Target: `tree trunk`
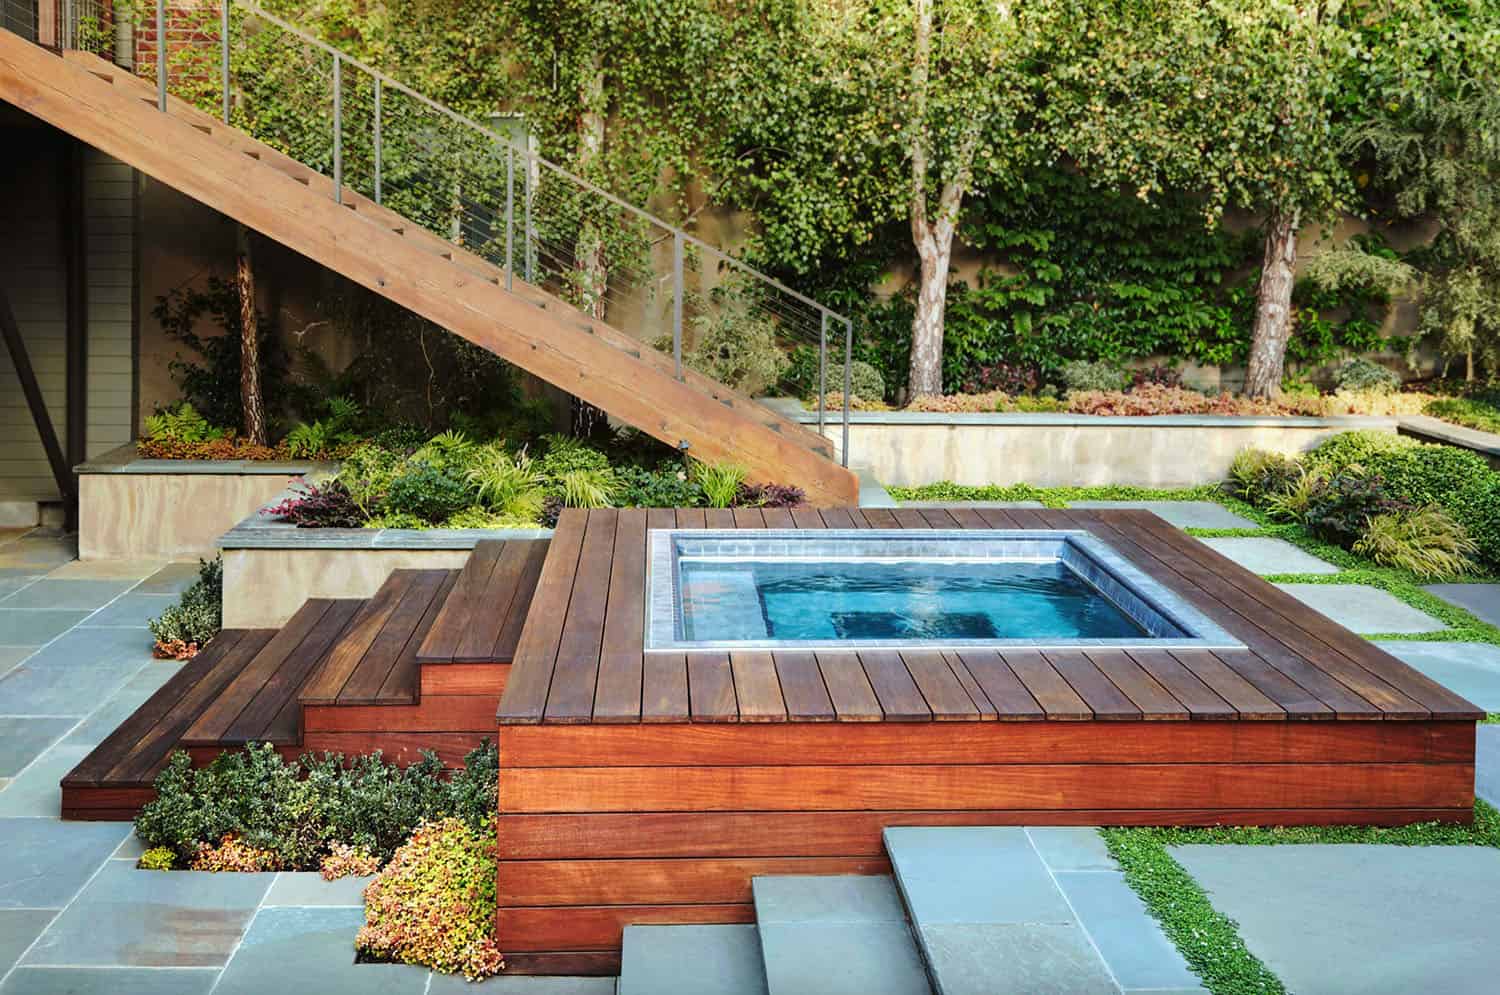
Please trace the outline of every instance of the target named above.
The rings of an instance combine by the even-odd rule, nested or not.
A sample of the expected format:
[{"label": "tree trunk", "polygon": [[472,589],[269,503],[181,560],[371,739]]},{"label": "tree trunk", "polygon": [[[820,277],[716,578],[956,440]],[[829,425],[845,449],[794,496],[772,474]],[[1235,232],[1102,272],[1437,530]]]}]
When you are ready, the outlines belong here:
[{"label": "tree trunk", "polygon": [[[598,227],[598,219],[589,218],[586,212],[574,246],[580,308],[600,321],[605,317],[608,276],[604,239]],[[578,169],[587,178],[603,151],[606,118],[605,75],[601,56],[596,49],[591,66],[592,70],[579,87],[580,112],[578,122]],[[604,411],[574,396],[571,403],[572,432],[576,437],[589,438],[608,423]]]},{"label": "tree trunk", "polygon": [[941,394],[943,389],[942,368],[945,305],[954,225],[941,217],[936,224],[921,226],[927,230],[914,239],[920,263],[919,288],[912,328],[912,341],[909,371],[909,391],[912,396]]},{"label": "tree trunk", "polygon": [[1297,212],[1277,212],[1268,220],[1265,238],[1263,266],[1257,290],[1256,313],[1253,327],[1245,390],[1249,397],[1267,399],[1279,396],[1285,367],[1285,355],[1290,333],[1293,271],[1296,255],[1296,239],[1299,221]]},{"label": "tree trunk", "polygon": [[236,223],[236,281],[240,306],[241,346],[241,371],[240,382],[242,409],[242,433],[249,442],[256,445],[267,445],[267,430],[260,378],[259,333],[255,299],[255,284],[249,228]]}]

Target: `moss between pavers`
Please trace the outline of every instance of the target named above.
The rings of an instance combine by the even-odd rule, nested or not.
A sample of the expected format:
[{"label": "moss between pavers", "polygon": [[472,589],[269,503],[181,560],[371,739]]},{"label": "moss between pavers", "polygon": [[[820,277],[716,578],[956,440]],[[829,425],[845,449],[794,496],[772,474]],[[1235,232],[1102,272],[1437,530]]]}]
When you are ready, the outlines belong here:
[{"label": "moss between pavers", "polygon": [[1476,801],[1474,824],[1423,823],[1399,827],[1334,826],[1330,827],[1108,828],[1100,830],[1110,854],[1119,862],[1127,880],[1209,990],[1217,995],[1285,992],[1282,982],[1246,947],[1233,920],[1215,910],[1200,886],[1167,851],[1170,846],[1194,844],[1229,845],[1343,844],[1410,846],[1500,846],[1500,813],[1483,801]]}]

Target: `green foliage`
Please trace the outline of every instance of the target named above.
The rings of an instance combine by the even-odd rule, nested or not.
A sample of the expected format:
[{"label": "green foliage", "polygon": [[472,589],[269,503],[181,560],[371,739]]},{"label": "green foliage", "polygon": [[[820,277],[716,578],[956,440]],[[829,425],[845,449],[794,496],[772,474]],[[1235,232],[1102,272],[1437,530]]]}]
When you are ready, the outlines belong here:
[{"label": "green foliage", "polygon": [[1399,568],[1425,579],[1450,579],[1474,569],[1473,556],[1479,549],[1461,525],[1438,507],[1430,505],[1419,509],[1405,509],[1373,516],[1366,524],[1363,533],[1353,544],[1352,551],[1368,557],[1377,564]]},{"label": "green foliage", "polygon": [[459,480],[444,470],[427,463],[413,462],[391,480],[385,492],[382,507],[387,514],[396,513],[410,514],[423,521],[441,521],[468,507],[472,499],[469,489]]},{"label": "green foliage", "polygon": [[1363,358],[1355,358],[1344,363],[1336,371],[1334,377],[1336,386],[1342,390],[1366,390],[1382,393],[1393,393],[1401,387],[1401,379],[1396,373],[1377,363]]},{"label": "green foliage", "polygon": [[493,937],[496,906],[497,868],[493,828],[477,830],[454,818],[420,825],[387,866],[365,890],[365,921],[354,943],[360,952],[383,960],[425,966],[444,973],[462,973],[472,981],[498,973],[504,962]]},{"label": "green foliage", "polygon": [[702,491],[705,501],[710,508],[727,508],[733,505],[741,485],[745,482],[748,472],[744,467],[737,464],[726,462],[711,464],[703,462],[694,462],[692,469],[692,477]]},{"label": "green foliage", "polygon": [[1427,405],[1425,413],[1448,422],[1486,432],[1500,433],[1500,407],[1482,398],[1456,397],[1436,399]]},{"label": "green foliage", "polygon": [[776,389],[791,363],[776,340],[776,326],[767,312],[751,310],[747,302],[727,305],[700,315],[693,320],[695,346],[683,357],[688,365],[711,378],[745,394],[758,397]]},{"label": "green foliage", "polygon": [[660,464],[654,469],[632,466],[617,467],[615,474],[619,486],[618,497],[621,506],[655,508],[695,507],[704,502],[703,491],[680,463],[667,461]]},{"label": "green foliage", "polygon": [[1284,492],[1300,477],[1300,470],[1296,460],[1283,454],[1252,448],[1245,448],[1235,455],[1230,467],[1228,489],[1235,496],[1252,504],[1258,504],[1270,497]]},{"label": "green foliage", "polygon": [[465,756],[465,768],[446,780],[441,762],[431,754],[404,769],[374,754],[349,759],[334,754],[306,755],[294,762],[284,761],[271,744],[261,744],[223,753],[206,767],[195,769],[185,751],[175,752],[154,783],[157,796],[136,818],[136,833],[147,847],[166,848],[185,864],[195,858],[203,846],[218,846],[227,836],[251,849],[270,853],[282,869],[316,870],[335,842],[362,849],[385,861],[423,820],[452,817],[480,832],[489,826],[494,814],[497,764],[494,747],[487,743]]},{"label": "green foliage", "polygon": [[1130,375],[1115,364],[1104,361],[1075,360],[1064,364],[1060,371],[1061,380],[1067,389],[1083,391],[1117,391],[1125,389],[1130,383]]},{"label": "green foliage", "polygon": [[[849,367],[850,387],[851,396],[862,400],[878,402],[885,400],[886,384],[878,369],[870,363],[859,360],[853,360]],[[839,383],[836,388],[842,393],[843,384]]]},{"label": "green foliage", "polygon": [[219,633],[222,623],[222,559],[217,555],[213,561],[200,560],[199,577],[183,591],[178,604],[169,607],[157,618],[148,622],[148,628],[155,640],[164,648],[179,644],[185,647],[195,646],[200,649]]},{"label": "green foliage", "polygon": [[524,449],[512,456],[502,445],[492,443],[480,448],[471,458],[465,478],[479,499],[488,509],[505,518],[533,521],[539,513],[544,495],[545,478]]},{"label": "green foliage", "polygon": [[1351,466],[1331,475],[1309,475],[1315,481],[1307,496],[1305,508],[1298,520],[1316,535],[1346,546],[1363,537],[1373,517],[1401,512],[1406,508],[1380,475],[1363,472],[1358,466]]},{"label": "green foliage", "polygon": [[361,406],[350,397],[335,396],[325,402],[325,416],[311,423],[301,422],[292,429],[282,441],[288,454],[296,458],[311,458],[330,455],[334,449],[355,444],[358,439],[357,427],[363,413]]},{"label": "green foliage", "polygon": [[1366,465],[1377,454],[1409,448],[1417,444],[1412,440],[1394,433],[1369,430],[1358,430],[1337,434],[1325,440],[1308,452],[1304,460],[1309,466],[1337,472],[1351,465]]},{"label": "green foliage", "polygon": [[606,470],[580,468],[566,471],[554,480],[555,492],[562,500],[565,507],[578,508],[603,508],[612,506],[615,484],[613,472]]},{"label": "green foliage", "polygon": [[195,443],[227,438],[233,434],[231,430],[214,427],[188,402],[184,401],[160,410],[145,419],[146,435],[153,440]]},{"label": "green foliage", "polygon": [[548,478],[555,479],[570,471],[583,470],[606,472],[610,471],[610,462],[606,454],[578,439],[560,435],[550,435],[545,438],[546,450],[540,461],[540,471]]},{"label": "green foliage", "polygon": [[168,871],[173,869],[176,865],[177,855],[172,849],[165,847],[154,847],[144,851],[137,862],[137,868],[145,870]]}]

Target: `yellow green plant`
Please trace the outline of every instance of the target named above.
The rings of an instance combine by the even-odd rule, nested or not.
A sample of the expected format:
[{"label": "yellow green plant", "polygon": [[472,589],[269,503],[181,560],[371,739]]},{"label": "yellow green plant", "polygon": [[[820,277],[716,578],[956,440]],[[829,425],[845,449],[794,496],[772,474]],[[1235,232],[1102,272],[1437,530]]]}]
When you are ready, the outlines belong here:
[{"label": "yellow green plant", "polygon": [[1364,533],[1353,545],[1354,552],[1367,556],[1378,564],[1407,570],[1425,579],[1449,578],[1473,571],[1478,546],[1463,527],[1439,507],[1431,505],[1416,509],[1403,510],[1372,516]]},{"label": "yellow green plant", "polygon": [[703,492],[707,503],[712,508],[728,508],[733,504],[740,488],[748,474],[747,469],[739,464],[724,462],[712,464],[701,462],[693,464],[692,476]]},{"label": "yellow green plant", "polygon": [[513,456],[499,443],[491,443],[477,449],[471,457],[465,479],[486,507],[502,517],[528,521],[534,521],[540,512],[544,496],[544,476],[524,448]]}]

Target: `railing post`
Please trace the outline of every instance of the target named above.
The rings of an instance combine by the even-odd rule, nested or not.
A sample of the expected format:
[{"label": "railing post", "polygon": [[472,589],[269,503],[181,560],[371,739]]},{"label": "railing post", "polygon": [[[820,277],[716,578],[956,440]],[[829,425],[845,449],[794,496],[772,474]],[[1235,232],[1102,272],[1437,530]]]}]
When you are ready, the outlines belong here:
[{"label": "railing post", "polygon": [[335,51],[333,59],[333,167],[334,202],[342,204],[342,68],[340,55]]},{"label": "railing post", "polygon": [[222,0],[221,9],[221,64],[222,118],[225,123],[229,124],[231,113],[230,74],[230,5],[233,0]]},{"label": "railing post", "polygon": [[524,256],[525,278],[529,284],[535,282],[535,235],[533,221],[534,189],[533,175],[536,170],[532,161],[529,136],[526,140],[528,144],[523,159],[525,169],[524,184]]},{"label": "railing post", "polygon": [[376,75],[373,79],[373,145],[374,167],[374,199],[377,204],[382,204],[382,78]]},{"label": "railing post", "polygon": [[819,378],[818,395],[818,431],[820,436],[824,434],[825,426],[826,391],[826,373],[828,312],[824,309],[820,314]]},{"label": "railing post", "polygon": [[165,113],[167,109],[167,50],[165,0],[156,0],[155,22],[156,20],[158,110]]},{"label": "railing post", "polygon": [[849,461],[850,416],[850,392],[852,388],[852,321],[845,319],[845,345],[842,436],[842,465],[847,468]]},{"label": "railing post", "polygon": [[505,213],[505,285],[507,290],[511,290],[513,285],[513,225],[514,203],[514,146],[506,144],[506,190]]},{"label": "railing post", "polygon": [[675,375],[678,380],[684,380],[682,357],[682,338],[684,291],[684,244],[682,232],[673,230],[673,292],[672,335]]}]

